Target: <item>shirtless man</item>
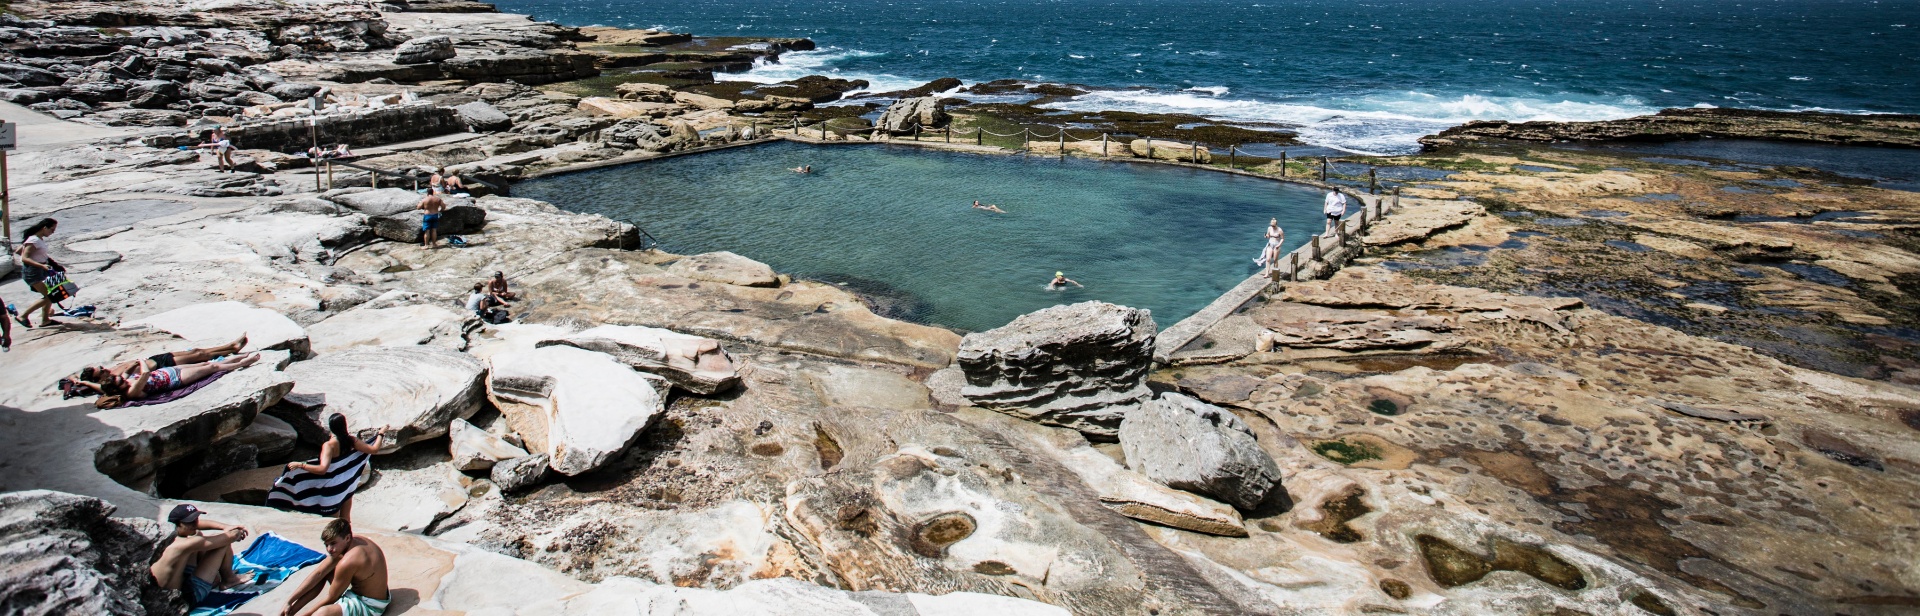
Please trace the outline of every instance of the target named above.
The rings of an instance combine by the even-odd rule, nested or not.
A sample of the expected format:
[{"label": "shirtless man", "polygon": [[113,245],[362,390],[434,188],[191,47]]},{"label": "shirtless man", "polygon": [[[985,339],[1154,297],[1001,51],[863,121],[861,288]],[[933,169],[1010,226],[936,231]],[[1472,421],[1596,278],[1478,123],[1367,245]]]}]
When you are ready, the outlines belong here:
[{"label": "shirtless man", "polygon": [[437,225],[442,213],[446,208],[446,204],[439,195],[430,193],[419,202],[417,209],[423,211],[422,224],[422,245],[426,248],[436,248],[435,244],[438,237]]},{"label": "shirtless man", "polygon": [[328,555],[303,581],[280,614],[288,616],[383,616],[391,600],[386,559],[383,550],[369,539],[353,535],[349,522],[344,519],[332,519],[320,533]]},{"label": "shirtless man", "polygon": [[[182,590],[196,604],[217,588],[228,589],[248,581],[235,574],[232,568],[233,545],[247,537],[248,532],[244,527],[228,525],[202,519],[202,512],[192,505],[184,504],[175,507],[168,515],[167,520],[175,525],[175,536],[149,570],[163,589]],[[208,530],[219,531],[208,536],[200,533]]]}]

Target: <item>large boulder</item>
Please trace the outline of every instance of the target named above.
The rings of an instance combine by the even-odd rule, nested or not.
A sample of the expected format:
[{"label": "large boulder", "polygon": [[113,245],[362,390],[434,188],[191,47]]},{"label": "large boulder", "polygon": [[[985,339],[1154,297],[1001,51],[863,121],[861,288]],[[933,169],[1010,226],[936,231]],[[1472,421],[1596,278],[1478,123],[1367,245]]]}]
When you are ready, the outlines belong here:
[{"label": "large boulder", "polygon": [[489,477],[496,487],[505,492],[516,492],[534,486],[544,479],[550,467],[550,457],[546,454],[538,454],[499,462],[492,467]]},{"label": "large boulder", "polygon": [[324,425],[324,415],[339,413],[347,416],[349,427],[357,433],[370,430],[385,436],[382,452],[393,452],[405,445],[445,435],[452,419],[470,417],[483,404],[486,367],[481,361],[458,351],[429,346],[397,347],[390,346],[353,349],[297,363],[286,371],[296,383],[287,400],[307,409],[309,418]]},{"label": "large boulder", "polygon": [[1129,467],[1165,485],[1215,498],[1246,511],[1258,507],[1280,483],[1280,472],[1274,461],[1263,451],[1249,428],[1229,411],[1178,393],[1168,393],[1130,410],[1120,428],[1119,437]]},{"label": "large boulder", "polygon": [[130,83],[126,95],[126,102],[132,107],[143,109],[158,109],[166,107],[180,98],[180,88],[177,82],[162,80],[138,80]]},{"label": "large boulder", "polygon": [[965,336],[956,359],[967,381],[960,394],[976,405],[1033,421],[1077,430],[1094,440],[1113,441],[1128,410],[1152,397],[1145,383],[1157,330],[1149,311],[1095,301],[1049,308],[1020,316],[1004,327]]},{"label": "large boulder", "polygon": [[779,287],[779,279],[770,266],[727,251],[719,251],[686,257],[671,264],[667,269],[668,274],[685,278],[747,287]]},{"label": "large boulder", "polygon": [[[420,238],[420,222],[423,214],[417,208],[424,196],[411,190],[396,188],[381,189],[342,194],[324,197],[350,209],[368,216],[368,223],[376,236],[394,241],[413,242]],[[442,195],[447,205],[437,228],[441,236],[475,233],[485,227],[486,213],[484,209],[474,206],[471,198],[457,195]]]},{"label": "large boulder", "polygon": [[160,589],[147,569],[160,546],[171,537],[171,528],[149,519],[114,519],[114,506],[96,498],[43,490],[0,493],[0,564],[0,611],[23,616],[47,616],[71,614],[143,616],[147,614],[185,613],[186,607],[174,593]]},{"label": "large boulder", "polygon": [[126,326],[146,326],[165,331],[187,340],[194,346],[214,346],[227,343],[244,335],[249,339],[243,352],[266,350],[287,350],[298,360],[310,354],[310,343],[305,329],[278,312],[235,301],[224,301],[187,306],[127,322]]},{"label": "large boulder", "polygon": [[875,124],[883,130],[896,134],[905,134],[914,132],[916,126],[929,129],[945,127],[951,121],[951,117],[944,109],[944,105],[939,97],[923,97],[902,99],[892,104],[882,115]]},{"label": "large boulder", "polygon": [[461,419],[454,419],[449,430],[449,448],[454,468],[468,472],[489,470],[498,462],[527,456],[528,452]]},{"label": "large boulder", "polygon": [[637,326],[601,325],[561,339],[542,341],[537,346],[565,345],[605,353],[636,370],[662,376],[676,386],[697,394],[708,395],[729,389],[739,383],[739,366],[716,340],[683,334],[664,329]]},{"label": "large boulder", "polygon": [[504,112],[484,101],[475,101],[457,106],[455,108],[472,132],[494,132],[506,130],[512,126],[512,121]]},{"label": "large boulder", "polygon": [[729,100],[690,92],[676,92],[673,99],[676,103],[706,110],[731,110],[734,106],[734,102]]},{"label": "large boulder", "polygon": [[451,39],[443,34],[409,39],[395,48],[394,63],[403,65],[412,64],[421,64],[453,58],[457,53]]},{"label": "large boulder", "polygon": [[547,452],[552,469],[570,476],[594,470],[610,461],[626,448],[665,406],[665,393],[669,386],[664,379],[635,371],[607,354],[566,346],[550,346],[493,355],[491,390],[496,399],[538,407],[546,419]]}]

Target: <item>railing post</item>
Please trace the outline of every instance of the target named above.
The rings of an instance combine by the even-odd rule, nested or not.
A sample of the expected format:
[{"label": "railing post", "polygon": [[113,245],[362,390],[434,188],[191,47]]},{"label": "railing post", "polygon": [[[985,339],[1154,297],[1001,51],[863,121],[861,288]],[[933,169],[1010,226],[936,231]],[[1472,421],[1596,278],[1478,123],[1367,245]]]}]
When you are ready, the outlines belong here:
[{"label": "railing post", "polygon": [[1190,162],[1194,164],[1199,164],[1198,155],[1198,143],[1197,140],[1191,144]]},{"label": "railing post", "polygon": [[1151,136],[1146,137],[1146,149],[1147,151],[1146,156],[1150,161],[1154,159],[1154,151]]},{"label": "railing post", "polygon": [[1028,149],[1032,129],[1023,127],[1021,149],[1024,150]]},{"label": "railing post", "polygon": [[976,127],[976,146],[983,145],[983,141],[984,129]]},{"label": "railing post", "polygon": [[922,127],[916,123],[914,133],[914,140],[917,142],[921,141],[921,137]]},{"label": "railing post", "polygon": [[949,125],[945,131],[944,139],[945,143],[951,144],[951,139],[953,128],[950,121]]},{"label": "railing post", "polygon": [[1311,254],[1310,259],[1314,261],[1322,260],[1321,235],[1315,235],[1310,238]]},{"label": "railing post", "polygon": [[1065,135],[1064,128],[1060,128],[1058,136],[1059,136],[1060,158],[1063,160],[1066,152],[1065,143]]},{"label": "railing post", "polygon": [[1236,146],[1230,145],[1229,152],[1230,159],[1229,164],[1230,169],[1237,169],[1236,160]]},{"label": "railing post", "polygon": [[1297,251],[1290,253],[1290,276],[1293,281],[1299,281],[1300,277],[1299,252]]},{"label": "railing post", "polygon": [[1287,173],[1287,153],[1283,150],[1281,154],[1280,161],[1281,177],[1285,177]]},{"label": "railing post", "polygon": [[1369,171],[1369,195],[1377,194],[1377,188],[1378,188],[1376,172],[1378,168],[1370,166]]},{"label": "railing post", "polygon": [[327,167],[326,172],[326,186],[329,190],[333,188],[334,178],[334,166],[332,161],[328,160],[326,163]]},{"label": "railing post", "polygon": [[1101,156],[1105,157],[1109,155],[1108,150],[1108,134],[1103,132],[1101,136],[1102,140]]},{"label": "railing post", "polygon": [[1324,183],[1328,178],[1328,174],[1329,160],[1327,156],[1322,156],[1322,168],[1320,176],[1320,181]]},{"label": "railing post", "polygon": [[1336,236],[1336,248],[1342,247],[1346,245],[1348,241],[1348,219],[1340,219],[1335,226]]},{"label": "railing post", "polygon": [[1392,209],[1397,209],[1400,203],[1400,189],[1396,187],[1393,194]]}]

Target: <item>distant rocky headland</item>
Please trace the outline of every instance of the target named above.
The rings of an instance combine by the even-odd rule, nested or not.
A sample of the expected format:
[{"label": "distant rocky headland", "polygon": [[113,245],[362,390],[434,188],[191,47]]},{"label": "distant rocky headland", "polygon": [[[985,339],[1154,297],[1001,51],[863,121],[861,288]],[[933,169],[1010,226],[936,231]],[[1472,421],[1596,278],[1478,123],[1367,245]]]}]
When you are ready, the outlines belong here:
[{"label": "distant rocky headland", "polygon": [[[1286,127],[1239,125],[1192,116],[1046,110],[1035,105],[1087,91],[1078,85],[944,79],[895,93],[821,75],[768,84],[715,79],[814,45],[813,40],[559,26],[465,0],[14,1],[0,22],[0,115],[20,129],[8,176],[14,234],[43,217],[61,221],[46,242],[97,311],[55,327],[14,328],[0,375],[0,607],[26,614],[186,614],[188,600],[147,573],[174,530],[159,521],[176,504],[316,548],[324,518],[263,506],[287,462],[316,459],[333,415],[384,441],[351,511],[355,530],[385,549],[397,614],[1376,614],[1900,614],[1920,601],[1920,194],[1824,167],[1560,147],[1562,142],[1714,138],[1913,147],[1916,118],[1689,109],[1600,123],[1471,123],[1428,138],[1421,155],[1278,160],[1228,148],[1293,140]],[[635,224],[510,195],[526,177],[682,155],[733,156],[773,140],[1170,164],[1346,191],[1374,217],[1295,275],[1254,274],[1199,319],[1165,324],[1143,310],[1094,301],[1039,310],[992,331],[966,332],[890,319],[844,286],[796,278],[732,250],[685,256],[659,250]],[[262,359],[172,402],[104,409],[58,385],[81,368],[226,343],[243,334]],[[419,191],[433,169],[469,180],[470,195],[448,195],[438,228],[465,246],[422,247]],[[467,310],[473,287],[499,271],[512,281],[511,323]],[[229,172],[200,143],[218,125],[238,148]],[[292,585],[269,591],[235,613],[280,613]],[[319,168],[304,151],[344,144],[356,155]],[[947,95],[956,90],[1032,98],[985,104]],[[0,292],[23,309],[31,296],[10,272]]]}]

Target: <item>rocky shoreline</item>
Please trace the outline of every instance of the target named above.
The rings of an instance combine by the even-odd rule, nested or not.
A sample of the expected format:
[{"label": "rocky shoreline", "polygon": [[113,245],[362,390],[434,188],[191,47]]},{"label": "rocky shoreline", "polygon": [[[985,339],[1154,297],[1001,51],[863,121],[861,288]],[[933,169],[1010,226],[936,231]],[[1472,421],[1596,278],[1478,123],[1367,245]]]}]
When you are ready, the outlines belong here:
[{"label": "rocky shoreline", "polygon": [[[636,226],[504,194],[519,177],[780,138],[1116,157],[1298,177],[1318,170],[1217,150],[1275,133],[1119,113],[1038,116],[1031,105],[961,105],[938,96],[963,84],[942,81],[861,104],[825,106],[866,85],[816,76],[779,84],[714,81],[712,73],[813,45],[802,39],[739,39],[555,26],[462,0],[233,2],[198,11],[184,2],[27,2],[10,5],[0,77],[24,146],[10,157],[14,219],[60,218],[54,249],[100,312],[66,327],[21,330],[0,361],[0,517],[6,563],[56,563],[0,572],[0,603],[35,613],[183,613],[184,604],[141,573],[165,534],[158,515],[177,501],[312,545],[322,519],[258,506],[282,463],[315,455],[324,416],[339,413],[389,439],[354,509],[355,526],[387,547],[401,613],[1194,614],[1399,613],[1466,614],[1896,614],[1920,604],[1916,559],[1920,353],[1913,299],[1920,276],[1920,198],[1799,168],[1703,167],[1478,139],[1630,134],[1825,135],[1832,141],[1895,143],[1905,118],[1873,116],[1858,128],[1836,119],[1700,112],[1625,121],[1615,127],[1461,127],[1445,152],[1370,162],[1426,170],[1420,179],[1388,182],[1403,205],[1365,235],[1366,254],[1324,280],[1280,281],[1156,364],[1157,324],[1141,311],[1098,303],[1056,307],[974,335],[884,318],[840,285],[792,279],[739,254],[674,255],[646,249]],[[53,383],[80,367],[228,340],[244,331],[267,359],[174,403],[103,411],[60,396]],[[453,197],[444,223],[467,247],[422,249],[408,172],[440,167],[486,184],[474,197]],[[1066,121],[1174,145],[945,144],[950,131],[1059,127]],[[496,270],[514,281],[513,324],[485,324],[460,306],[470,285]],[[232,127],[241,170],[218,173],[210,155],[179,150],[213,122]],[[353,139],[357,165],[403,175],[319,169],[298,155],[319,134],[322,146]],[[1071,97],[1064,86],[991,81],[970,89]],[[285,588],[240,610],[274,614]],[[1352,187],[1365,167],[1340,165],[1332,180]]]},{"label": "rocky shoreline", "polygon": [[1555,142],[1653,142],[1709,138],[1750,139],[1806,143],[1913,148],[1920,147],[1920,116],[1893,114],[1846,114],[1714,108],[1665,109],[1656,114],[1618,120],[1591,122],[1514,122],[1496,121],[1470,122],[1421,139],[1422,148],[1429,152],[1482,141]]}]

